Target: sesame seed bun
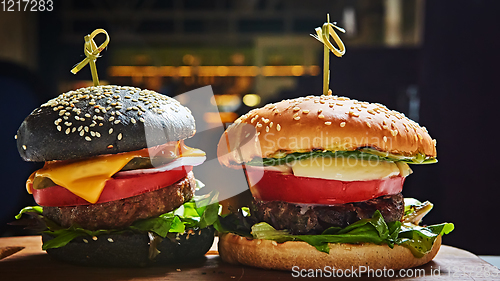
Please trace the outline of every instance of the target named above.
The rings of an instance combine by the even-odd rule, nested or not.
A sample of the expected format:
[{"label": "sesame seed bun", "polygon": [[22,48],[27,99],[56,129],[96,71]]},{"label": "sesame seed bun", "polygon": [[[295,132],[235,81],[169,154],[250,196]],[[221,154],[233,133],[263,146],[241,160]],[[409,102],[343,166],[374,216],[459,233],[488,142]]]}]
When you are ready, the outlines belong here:
[{"label": "sesame seed bun", "polygon": [[249,239],[230,233],[219,235],[218,251],[221,257],[226,263],[241,264],[269,269],[286,270],[291,271],[295,265],[300,269],[323,269],[327,266],[337,269],[358,269],[361,265],[371,269],[399,269],[420,266],[432,260],[438,252],[441,245],[441,235],[437,238],[430,252],[419,258],[415,257],[407,247],[395,245],[393,249],[386,245],[378,245],[370,243],[356,244],[329,243],[330,250],[329,254],[317,250],[306,242],[298,241],[292,241],[281,243],[269,240],[259,239]]},{"label": "sesame seed bun", "polygon": [[17,147],[22,158],[26,161],[43,161],[80,159],[105,154],[112,154],[137,150],[191,137],[195,134],[195,122],[190,110],[183,106],[178,101],[150,90],[142,90],[138,88],[117,86],[98,86],[79,89],[64,93],[35,109],[23,122],[17,132]]},{"label": "sesame seed bun", "polygon": [[230,166],[249,161],[256,157],[261,158],[269,157],[278,152],[306,152],[317,149],[335,151],[339,150],[350,151],[363,147],[371,147],[380,151],[405,156],[413,156],[420,154],[430,157],[436,157],[435,141],[431,138],[426,129],[397,111],[390,110],[378,103],[361,102],[343,97],[321,95],[304,97],[269,104],[262,108],[255,109],[237,119],[234,124],[229,127],[221,138],[218,147],[218,155],[221,165]]}]

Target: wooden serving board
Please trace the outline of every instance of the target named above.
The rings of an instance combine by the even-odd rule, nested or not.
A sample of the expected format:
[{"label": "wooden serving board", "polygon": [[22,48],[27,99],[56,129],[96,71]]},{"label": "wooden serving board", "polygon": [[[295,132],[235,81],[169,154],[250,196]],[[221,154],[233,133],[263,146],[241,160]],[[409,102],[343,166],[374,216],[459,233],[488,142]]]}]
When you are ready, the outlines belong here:
[{"label": "wooden serving board", "polygon": [[[206,258],[193,263],[159,267],[135,268],[99,268],[74,266],[52,260],[41,248],[41,236],[30,236],[28,237],[14,237],[0,238],[0,247],[22,246],[24,249],[10,256],[0,260],[0,280],[26,280],[30,281],[49,280],[54,281],[61,280],[84,281],[113,280],[145,280],[149,281],[158,280],[257,280],[261,281],[272,280],[291,280],[300,273],[266,270],[244,266],[237,266],[224,263],[217,254],[215,242],[211,250],[207,253]],[[425,265],[412,270],[411,274],[419,274],[423,280],[500,280],[500,270],[467,251],[448,246],[443,246],[434,260]],[[375,278],[364,275],[358,279],[375,280],[409,280],[414,278],[396,278],[398,271],[394,271],[395,277]],[[324,270],[324,277],[332,277]],[[304,271],[302,275],[306,276],[311,273]]]}]

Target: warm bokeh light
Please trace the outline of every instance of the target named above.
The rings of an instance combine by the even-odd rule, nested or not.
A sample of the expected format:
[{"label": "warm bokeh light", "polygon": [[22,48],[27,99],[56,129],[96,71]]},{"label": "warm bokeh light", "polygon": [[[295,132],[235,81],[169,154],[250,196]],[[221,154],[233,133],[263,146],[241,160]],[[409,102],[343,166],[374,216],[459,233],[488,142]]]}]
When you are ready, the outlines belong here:
[{"label": "warm bokeh light", "polygon": [[171,66],[161,66],[163,67],[150,66],[146,67],[142,66],[115,66],[109,67],[109,75],[116,77],[132,77],[136,76],[149,77],[153,76],[172,77],[187,77],[195,75],[202,77],[209,77],[216,76],[223,77],[227,76],[236,77],[253,77],[259,75],[271,77],[276,76],[286,77],[287,76],[302,76],[307,75],[316,76],[320,74],[320,70],[319,66],[315,66],[305,67],[301,65],[291,65],[287,66],[265,66],[261,67],[255,66],[184,66],[177,67]]},{"label": "warm bokeh light", "polygon": [[261,103],[261,98],[259,95],[253,94],[248,94],[243,97],[243,103],[248,106],[250,107],[254,107]]}]

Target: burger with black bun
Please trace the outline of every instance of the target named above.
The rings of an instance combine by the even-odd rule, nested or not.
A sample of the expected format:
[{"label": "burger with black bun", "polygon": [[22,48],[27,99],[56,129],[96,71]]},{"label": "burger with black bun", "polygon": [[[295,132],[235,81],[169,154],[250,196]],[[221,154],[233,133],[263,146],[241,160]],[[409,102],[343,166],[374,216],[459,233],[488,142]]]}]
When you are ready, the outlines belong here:
[{"label": "burger with black bun", "polygon": [[199,149],[191,148],[184,144],[184,140],[195,135],[195,121],[189,109],[181,105],[178,101],[155,92],[132,87],[114,86],[94,86],[64,93],[36,108],[22,123],[16,134],[18,152],[25,161],[45,162],[44,167],[31,175],[26,184],[28,192],[32,194],[38,206],[24,208],[16,218],[28,213],[31,217],[29,223],[43,231],[43,250],[56,259],[83,265],[110,266],[140,266],[190,260],[201,257],[208,251],[212,244],[214,236],[212,224],[216,221],[219,207],[215,195],[195,196],[193,192],[202,185],[193,177],[193,167],[205,161],[205,153]]},{"label": "burger with black bun", "polygon": [[398,269],[419,266],[432,260],[440,249],[442,235],[451,232],[454,226],[450,223],[426,226],[419,226],[422,217],[432,209],[432,203],[403,198],[402,189],[406,177],[412,173],[409,164],[436,163],[436,141],[431,138],[426,129],[403,115],[380,104],[364,102],[330,95],[322,95],[286,100],[255,109],[237,119],[225,132],[218,145],[218,159],[222,166],[244,169],[254,201],[248,208],[241,208],[220,219],[219,253],[224,261],[271,269],[291,270],[295,267],[303,269],[322,269],[326,266],[337,269],[349,269],[363,266],[373,269]]}]

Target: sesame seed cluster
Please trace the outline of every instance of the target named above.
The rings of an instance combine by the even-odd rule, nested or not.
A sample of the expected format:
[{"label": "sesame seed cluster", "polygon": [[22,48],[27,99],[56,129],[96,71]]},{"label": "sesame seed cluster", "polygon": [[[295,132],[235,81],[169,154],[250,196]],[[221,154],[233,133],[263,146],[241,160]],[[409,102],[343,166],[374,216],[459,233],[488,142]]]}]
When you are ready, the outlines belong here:
[{"label": "sesame seed cluster", "polygon": [[[39,132],[48,136],[54,136],[58,139],[65,139],[80,143],[86,142],[85,146],[92,146],[96,145],[103,146],[111,153],[117,153],[116,147],[128,138],[134,138],[145,139],[145,136],[138,136],[142,131],[144,135],[144,126],[151,126],[160,128],[173,127],[171,123],[181,119],[187,119],[188,122],[180,122],[182,126],[187,125],[187,128],[177,128],[181,131],[190,130],[187,134],[183,133],[179,140],[194,135],[194,120],[189,109],[185,108],[176,100],[153,91],[126,86],[105,85],[82,88],[64,93],[44,103],[27,118],[24,122],[40,123],[43,118],[45,133]],[[22,136],[24,121],[16,137],[22,150],[27,152],[34,147],[30,147],[26,134]],[[134,145],[143,148],[147,145]],[[50,121],[51,128],[45,124]],[[128,150],[127,144],[124,149]]]},{"label": "sesame seed cluster", "polygon": [[353,99],[329,95],[310,96],[280,101],[251,111],[237,119],[227,130],[231,148],[237,147],[245,142],[248,138],[235,136],[242,131],[249,132],[248,128],[244,130],[240,129],[244,125],[250,125],[255,134],[255,140],[259,142],[259,148],[252,153],[245,153],[247,160],[252,157],[268,157],[279,151],[290,152],[318,149],[333,150],[355,150],[361,147],[373,147],[382,151],[409,156],[421,153],[431,157],[436,157],[436,141],[431,138],[426,128],[409,119],[402,113],[392,110],[381,104],[358,101]]}]

